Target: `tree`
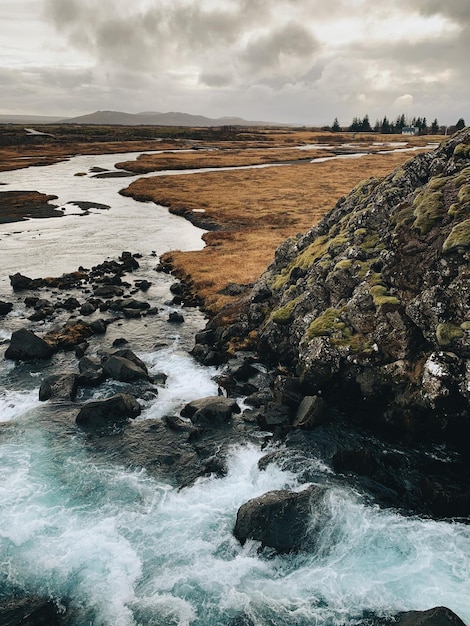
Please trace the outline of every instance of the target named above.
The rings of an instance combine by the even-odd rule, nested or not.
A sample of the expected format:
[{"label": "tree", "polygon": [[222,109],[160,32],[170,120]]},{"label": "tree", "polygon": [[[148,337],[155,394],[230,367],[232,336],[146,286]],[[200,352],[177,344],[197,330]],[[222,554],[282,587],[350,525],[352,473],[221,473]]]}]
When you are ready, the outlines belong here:
[{"label": "tree", "polygon": [[455,125],[456,130],[462,130],[464,127],[465,129],[465,122],[463,118],[460,118],[456,124],[456,127]]},{"label": "tree", "polygon": [[361,123],[361,131],[366,132],[372,132],[372,128],[371,128],[368,115],[366,114]]},{"label": "tree", "polygon": [[438,134],[440,129],[437,119],[434,119],[431,126],[431,134]]},{"label": "tree", "polygon": [[391,131],[390,124],[386,116],[384,116],[381,126],[381,133],[386,134],[390,133]]},{"label": "tree", "polygon": [[337,118],[335,117],[331,130],[333,132],[341,132],[342,130],[341,126],[340,126]]}]

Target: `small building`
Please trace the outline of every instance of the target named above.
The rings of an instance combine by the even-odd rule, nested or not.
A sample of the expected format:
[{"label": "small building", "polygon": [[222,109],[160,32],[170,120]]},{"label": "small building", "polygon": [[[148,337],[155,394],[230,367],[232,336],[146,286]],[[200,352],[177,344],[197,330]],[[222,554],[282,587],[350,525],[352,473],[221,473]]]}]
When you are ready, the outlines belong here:
[{"label": "small building", "polygon": [[419,130],[419,128],[415,126],[410,126],[406,127],[403,127],[402,130],[402,134],[405,135],[414,135],[418,134]]}]

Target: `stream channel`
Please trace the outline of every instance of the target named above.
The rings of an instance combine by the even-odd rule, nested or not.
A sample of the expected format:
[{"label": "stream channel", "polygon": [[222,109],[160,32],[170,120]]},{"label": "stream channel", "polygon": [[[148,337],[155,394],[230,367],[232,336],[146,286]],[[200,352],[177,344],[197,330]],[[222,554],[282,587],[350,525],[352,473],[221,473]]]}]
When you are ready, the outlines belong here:
[{"label": "stream channel", "polygon": [[[255,541],[240,546],[232,534],[238,508],[246,501],[276,488],[302,489],[300,477],[271,463],[263,472],[258,467],[263,441],[232,447],[226,477],[209,476],[182,490],[139,467],[130,468],[89,447],[79,428],[60,421],[60,406],[37,400],[40,381],[51,369],[69,371],[76,368],[76,358],[68,352],[55,354],[50,365],[16,363],[2,358],[12,331],[24,326],[28,311],[19,304],[0,323],[0,600],[15,590],[52,599],[70,608],[70,624],[105,626],[190,625],[210,626],[236,624],[289,626],[362,624],[368,614],[390,615],[402,610],[425,610],[438,605],[448,606],[470,625],[470,525],[408,517],[370,504],[352,489],[332,487],[324,504],[329,512],[314,553],[279,555],[260,553]],[[202,248],[201,230],[152,203],[138,203],[117,193],[135,178],[94,178],[90,171],[94,166],[113,170],[113,163],[137,156],[126,155],[77,156],[63,163],[0,174],[1,190],[35,190],[60,197],[54,203],[65,208],[63,217],[0,225],[1,268],[0,299],[12,299],[8,275],[18,271],[30,277],[56,276],[116,258],[125,250],[142,254],[134,279],[147,279],[153,284],[144,298],[160,312],[146,321],[124,320],[109,327],[106,335],[90,345],[90,356],[123,335],[151,372],[162,372],[169,376],[156,397],[146,402],[139,420],[178,414],[183,405],[194,398],[217,394],[216,369],[199,366],[189,355],[195,333],[206,324],[198,309],[183,308],[185,323],[177,326],[168,322],[171,277],[154,271],[160,254],[171,249],[191,250]],[[115,393],[117,387],[107,383],[77,399],[77,403]],[[87,213],[69,202],[97,202],[111,208],[91,208]],[[39,335],[51,327],[48,322],[27,323]],[[327,477],[331,470],[319,463],[318,473]]]}]

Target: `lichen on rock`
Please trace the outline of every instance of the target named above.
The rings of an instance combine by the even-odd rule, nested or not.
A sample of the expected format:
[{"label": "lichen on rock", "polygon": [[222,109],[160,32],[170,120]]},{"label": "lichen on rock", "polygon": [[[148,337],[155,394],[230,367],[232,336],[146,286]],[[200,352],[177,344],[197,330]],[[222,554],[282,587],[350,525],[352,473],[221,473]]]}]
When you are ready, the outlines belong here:
[{"label": "lichen on rock", "polygon": [[[321,392],[330,406],[347,410],[374,427],[384,423],[400,437],[416,436],[459,439],[470,434],[468,379],[470,348],[470,248],[470,129],[464,129],[440,145],[434,152],[418,155],[383,179],[364,181],[338,202],[320,223],[306,233],[286,240],[276,252],[274,261],[254,287],[244,325],[247,332],[257,337],[257,349],[265,360],[282,366],[301,379],[307,394]],[[437,354],[444,350],[451,354],[446,380],[435,376]],[[364,394],[364,380],[374,380]]]}]

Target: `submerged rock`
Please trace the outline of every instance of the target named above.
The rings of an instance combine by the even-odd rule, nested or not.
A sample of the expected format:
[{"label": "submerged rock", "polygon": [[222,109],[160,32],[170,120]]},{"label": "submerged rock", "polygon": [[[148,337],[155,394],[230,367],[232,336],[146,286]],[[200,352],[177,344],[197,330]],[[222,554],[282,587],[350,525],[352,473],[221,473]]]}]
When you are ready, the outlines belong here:
[{"label": "submerged rock", "polygon": [[464,626],[464,622],[450,609],[440,606],[424,611],[411,611],[399,613],[391,619],[378,619],[366,623],[370,626],[385,626],[389,625],[400,626]]}]

